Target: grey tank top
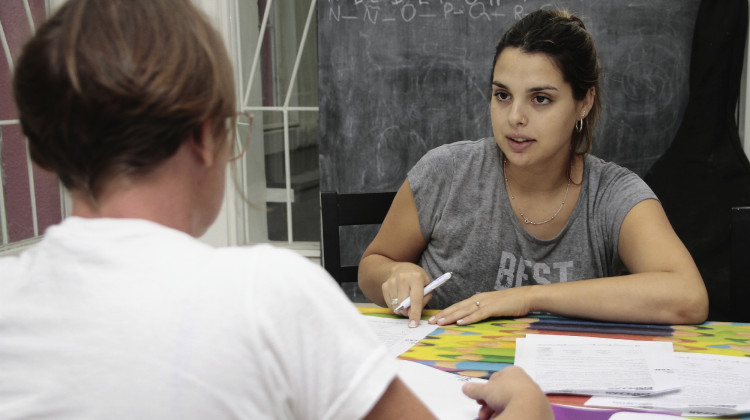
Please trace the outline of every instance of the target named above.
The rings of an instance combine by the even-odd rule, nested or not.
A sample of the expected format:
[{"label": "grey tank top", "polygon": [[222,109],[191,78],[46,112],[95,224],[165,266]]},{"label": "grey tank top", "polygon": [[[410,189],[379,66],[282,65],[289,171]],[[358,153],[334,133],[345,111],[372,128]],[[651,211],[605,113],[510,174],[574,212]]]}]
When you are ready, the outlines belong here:
[{"label": "grey tank top", "polygon": [[408,173],[408,179],[416,202],[421,232],[428,245],[420,257],[419,264],[433,278],[450,271],[454,274],[453,278],[437,290],[429,304],[429,308],[443,308],[478,293],[525,285],[563,282],[617,275],[626,272],[616,252],[620,227],[627,213],[640,201],[657,198],[647,184],[630,170],[589,155],[585,159],[581,193],[570,218],[557,237],[550,240],[540,240],[526,231],[513,213],[503,180],[502,153],[492,137],[474,141],[461,141],[441,146],[428,152]]}]

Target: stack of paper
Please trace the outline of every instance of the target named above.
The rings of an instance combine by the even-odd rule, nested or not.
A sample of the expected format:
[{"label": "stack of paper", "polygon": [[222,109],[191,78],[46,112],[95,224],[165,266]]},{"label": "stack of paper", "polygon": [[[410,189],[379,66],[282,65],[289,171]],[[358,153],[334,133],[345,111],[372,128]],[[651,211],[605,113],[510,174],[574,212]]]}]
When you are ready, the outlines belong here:
[{"label": "stack of paper", "polygon": [[733,415],[750,412],[750,358],[694,353],[676,353],[677,366],[675,372],[682,385],[678,392],[663,395],[631,399],[598,397],[590,398],[586,405],[620,407],[638,409],[655,409],[677,411],[690,416],[706,416]]},{"label": "stack of paper", "polygon": [[585,405],[595,407],[609,407],[676,412],[691,416],[709,416],[732,415],[750,412],[750,358],[691,353],[675,353],[670,343],[553,335],[531,335],[517,340],[515,364],[524,368],[546,393],[560,393],[592,395]]},{"label": "stack of paper", "polygon": [[547,393],[593,395],[641,396],[657,394],[677,390],[680,385],[674,373],[675,360],[672,344],[668,342],[639,341],[556,335],[538,335],[530,334],[523,338],[517,338],[515,364],[523,368],[540,386]]}]

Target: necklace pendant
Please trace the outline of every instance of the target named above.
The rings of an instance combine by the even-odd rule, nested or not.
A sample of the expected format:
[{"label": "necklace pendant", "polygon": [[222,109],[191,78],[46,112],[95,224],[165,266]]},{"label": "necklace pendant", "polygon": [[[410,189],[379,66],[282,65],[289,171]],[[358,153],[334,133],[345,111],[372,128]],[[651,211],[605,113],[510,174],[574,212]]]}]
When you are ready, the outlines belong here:
[{"label": "necklace pendant", "polygon": [[[550,222],[555,219],[565,205],[568,195],[570,187],[572,181],[570,177],[568,177],[568,181],[563,199],[559,207],[555,213],[549,218],[543,221],[539,222],[535,222],[531,220],[519,209],[518,211],[519,215],[523,220],[525,224],[538,225],[542,225]],[[507,191],[509,195],[511,200],[515,200],[515,197],[511,189],[510,185],[510,181],[506,174],[507,172],[507,162],[503,156],[503,166],[504,180],[506,185]]]},{"label": "necklace pendant", "polygon": [[524,213],[519,211],[519,215],[523,220],[525,224],[538,225],[542,225],[550,222],[556,218],[560,211],[560,209],[558,209],[558,210],[553,216],[546,220],[540,222],[536,222],[529,219]]}]

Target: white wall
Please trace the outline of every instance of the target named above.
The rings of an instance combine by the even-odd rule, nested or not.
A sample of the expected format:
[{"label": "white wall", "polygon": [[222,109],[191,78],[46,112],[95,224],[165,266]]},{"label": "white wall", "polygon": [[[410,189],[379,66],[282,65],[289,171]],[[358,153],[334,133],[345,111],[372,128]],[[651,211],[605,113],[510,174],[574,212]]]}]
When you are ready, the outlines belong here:
[{"label": "white wall", "polygon": [[[238,218],[235,208],[235,203],[237,199],[229,174],[227,174],[227,185],[224,202],[216,221],[200,239],[207,243],[216,246],[228,246],[237,244],[237,224]],[[193,0],[194,4],[205,12],[222,36],[230,52],[234,49],[230,48],[234,39],[229,35],[234,27],[230,19],[229,6],[229,0]]]}]

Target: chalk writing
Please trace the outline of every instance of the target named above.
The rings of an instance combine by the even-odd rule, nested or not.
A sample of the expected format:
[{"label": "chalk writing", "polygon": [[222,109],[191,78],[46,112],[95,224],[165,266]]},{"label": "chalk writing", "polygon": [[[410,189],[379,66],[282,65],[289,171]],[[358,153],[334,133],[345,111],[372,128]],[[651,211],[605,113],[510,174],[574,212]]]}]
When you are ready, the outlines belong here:
[{"label": "chalk writing", "polygon": [[[517,20],[540,8],[549,8],[553,0],[318,0],[320,139],[321,188],[342,191],[382,191],[398,189],[415,162],[429,150],[446,143],[465,139],[472,140],[493,135],[489,113],[491,61],[498,38]],[[580,16],[594,36],[603,71],[601,82],[604,109],[598,122],[592,154],[606,160],[612,160],[643,175],[670,144],[682,118],[689,94],[688,83],[691,40],[700,0],[640,0],[623,3],[582,0],[555,0],[554,7],[566,9]],[[517,260],[505,282],[536,278],[550,280],[573,268],[528,265]]]},{"label": "chalk writing", "polygon": [[408,23],[433,19],[444,19],[467,18],[471,21],[495,21],[510,17],[516,20],[520,19],[527,13],[523,4],[503,2],[502,0],[433,0],[433,3],[439,1],[442,6],[442,13],[438,14],[434,12],[434,5],[431,5],[429,0],[354,0],[352,11],[351,3],[343,5],[348,10],[342,13],[342,4],[346,0],[328,0],[326,16],[329,21],[340,22],[359,20],[373,25],[403,22]]}]

